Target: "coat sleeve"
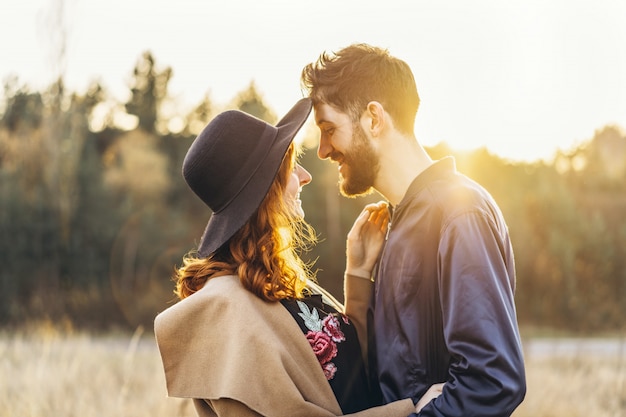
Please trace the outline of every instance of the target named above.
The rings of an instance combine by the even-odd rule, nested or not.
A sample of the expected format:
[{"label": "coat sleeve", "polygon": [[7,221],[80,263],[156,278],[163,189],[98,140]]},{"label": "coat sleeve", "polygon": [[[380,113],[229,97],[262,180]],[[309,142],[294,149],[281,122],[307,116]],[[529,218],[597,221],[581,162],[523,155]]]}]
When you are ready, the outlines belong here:
[{"label": "coat sleeve", "polygon": [[[204,416],[199,408],[210,406],[214,414],[206,414],[207,417],[212,415],[221,416],[254,417],[270,417],[258,413],[239,401],[226,398],[211,400],[202,400],[203,404],[196,400],[196,408],[200,415]],[[344,415],[346,417],[406,417],[416,410],[410,399],[405,399],[388,404],[383,406],[371,408],[360,412]],[[301,413],[296,413],[291,417],[339,417],[339,415],[333,414],[325,411],[321,414],[311,414],[303,407]],[[275,413],[270,414],[273,416],[284,415],[277,409]]]},{"label": "coat sleeve", "polygon": [[439,282],[445,341],[451,357],[449,372],[450,377],[442,394],[423,409],[419,416],[459,416],[466,415],[467,410],[484,417],[496,417],[509,416],[524,398],[526,388],[523,358],[514,302],[514,272],[513,259],[507,255],[510,249],[508,240],[487,216],[474,212],[460,214],[444,229],[439,250],[440,275]]}]

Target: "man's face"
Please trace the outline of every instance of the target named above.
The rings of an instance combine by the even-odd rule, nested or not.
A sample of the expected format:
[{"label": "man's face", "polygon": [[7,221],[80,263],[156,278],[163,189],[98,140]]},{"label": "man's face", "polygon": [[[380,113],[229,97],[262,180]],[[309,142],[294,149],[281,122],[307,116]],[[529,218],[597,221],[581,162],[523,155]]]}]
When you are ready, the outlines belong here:
[{"label": "man's face", "polygon": [[367,194],[371,192],[379,169],[379,159],[360,124],[353,124],[348,115],[325,103],[315,105],[315,119],[321,133],[317,156],[323,159],[329,158],[340,165],[338,167],[340,178],[339,184],[341,193],[345,196],[354,196]]}]

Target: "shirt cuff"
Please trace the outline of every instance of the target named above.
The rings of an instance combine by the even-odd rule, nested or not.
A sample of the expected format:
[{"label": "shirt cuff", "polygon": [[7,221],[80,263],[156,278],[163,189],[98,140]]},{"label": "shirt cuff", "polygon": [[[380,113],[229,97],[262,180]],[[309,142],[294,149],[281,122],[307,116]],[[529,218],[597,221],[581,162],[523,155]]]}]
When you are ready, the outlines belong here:
[{"label": "shirt cuff", "polygon": [[348,273],[347,270],[344,274],[345,277],[352,277],[369,281],[374,282],[374,278],[373,274],[368,275],[370,276],[366,276],[359,274]]}]

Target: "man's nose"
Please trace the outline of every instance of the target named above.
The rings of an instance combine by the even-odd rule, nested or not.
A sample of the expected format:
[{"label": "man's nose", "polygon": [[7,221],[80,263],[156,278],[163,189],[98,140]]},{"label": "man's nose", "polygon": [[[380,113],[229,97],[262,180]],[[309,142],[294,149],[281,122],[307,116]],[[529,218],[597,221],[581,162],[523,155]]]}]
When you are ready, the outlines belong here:
[{"label": "man's nose", "polygon": [[327,159],[330,155],[332,151],[332,147],[327,139],[325,139],[322,134],[320,138],[318,146],[317,154],[320,159]]}]

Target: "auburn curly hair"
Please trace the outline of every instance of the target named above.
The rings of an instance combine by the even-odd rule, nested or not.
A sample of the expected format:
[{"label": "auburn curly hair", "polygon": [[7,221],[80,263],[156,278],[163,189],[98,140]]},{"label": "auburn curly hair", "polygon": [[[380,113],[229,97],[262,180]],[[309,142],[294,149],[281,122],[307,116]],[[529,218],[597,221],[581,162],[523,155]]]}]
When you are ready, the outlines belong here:
[{"label": "auburn curly hair", "polygon": [[181,299],[188,297],[200,289],[211,277],[228,274],[236,274],[245,288],[265,301],[276,301],[287,298],[295,299],[302,298],[307,278],[312,278],[311,265],[304,262],[299,255],[299,251],[308,250],[316,240],[314,230],[303,219],[293,215],[291,211],[285,203],[284,194],[288,179],[295,167],[297,156],[296,146],[292,143],[287,151],[276,177],[260,206],[242,228],[220,248],[208,257],[200,257],[194,252],[187,254],[183,259],[183,265],[176,269],[173,279],[176,283],[175,294]]}]

